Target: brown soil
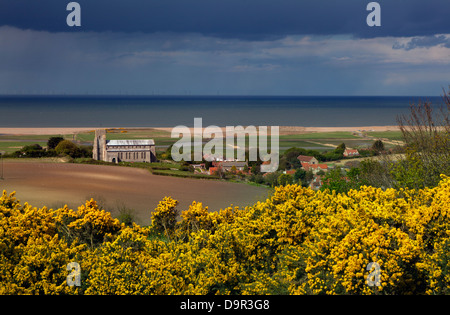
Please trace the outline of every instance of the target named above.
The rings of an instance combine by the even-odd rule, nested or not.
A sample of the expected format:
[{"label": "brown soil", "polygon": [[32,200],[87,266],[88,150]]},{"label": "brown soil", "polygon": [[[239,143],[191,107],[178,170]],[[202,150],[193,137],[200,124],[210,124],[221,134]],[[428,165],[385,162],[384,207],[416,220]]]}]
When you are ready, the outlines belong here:
[{"label": "brown soil", "polygon": [[118,215],[118,209],[125,207],[134,209],[133,213],[138,223],[145,225],[150,223],[151,212],[165,196],[170,196],[179,201],[178,210],[187,210],[192,201],[202,202],[204,206],[208,206],[210,211],[216,211],[232,205],[243,207],[267,198],[269,193],[267,188],[221,181],[178,178],[173,177],[152,175],[148,170],[123,167],[59,163],[43,163],[33,162],[25,163],[4,161],[4,180],[0,180],[0,191],[5,189],[8,193],[16,191],[16,196],[22,203],[27,202],[32,206],[41,207],[57,208],[66,204],[74,210],[92,196],[106,210],[110,211],[114,216]]}]

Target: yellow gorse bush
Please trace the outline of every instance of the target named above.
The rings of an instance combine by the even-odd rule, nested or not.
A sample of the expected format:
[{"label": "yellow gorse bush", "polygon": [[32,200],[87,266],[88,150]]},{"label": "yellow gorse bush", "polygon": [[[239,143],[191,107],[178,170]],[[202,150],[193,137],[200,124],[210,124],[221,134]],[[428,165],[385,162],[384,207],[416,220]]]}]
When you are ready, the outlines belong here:
[{"label": "yellow gorse bush", "polygon": [[[148,227],[128,226],[111,217],[110,213],[99,208],[93,199],[75,210],[64,207],[59,209],[35,208],[27,204],[21,205],[14,195],[4,192],[0,198],[0,294],[443,294],[450,293],[450,178],[443,176],[439,186],[420,190],[393,189],[383,190],[367,186],[344,194],[327,191],[316,192],[296,185],[275,188],[272,196],[247,208],[231,207],[212,213],[202,203],[194,202],[187,210],[179,212],[177,208],[178,202],[170,197],[164,198],[152,213],[152,224]],[[80,265],[80,286],[69,286],[67,265],[74,261]],[[379,270],[377,285],[368,285],[374,271],[368,267],[370,263],[377,263]]]}]

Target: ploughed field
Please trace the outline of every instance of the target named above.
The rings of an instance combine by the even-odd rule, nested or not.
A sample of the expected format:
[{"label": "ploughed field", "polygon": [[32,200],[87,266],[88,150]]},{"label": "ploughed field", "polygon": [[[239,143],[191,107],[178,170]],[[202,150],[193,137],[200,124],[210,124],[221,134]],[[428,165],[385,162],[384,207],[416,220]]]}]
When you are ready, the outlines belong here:
[{"label": "ploughed field", "polygon": [[241,207],[251,205],[260,200],[265,200],[269,194],[268,188],[222,181],[193,179],[153,175],[149,171],[144,169],[112,166],[93,165],[62,163],[48,163],[3,161],[3,180],[0,179],[0,191],[5,190],[9,193],[16,191],[16,196],[22,203],[27,202],[32,206],[54,208],[61,207],[66,204],[74,210],[88,199],[94,198],[103,209],[111,212],[114,217],[126,210],[132,214],[138,224],[146,225],[150,223],[151,213],[160,201],[167,195],[179,201],[178,207],[180,211],[187,210],[192,201],[202,202],[204,206],[208,206],[210,211],[216,211],[232,205]]}]

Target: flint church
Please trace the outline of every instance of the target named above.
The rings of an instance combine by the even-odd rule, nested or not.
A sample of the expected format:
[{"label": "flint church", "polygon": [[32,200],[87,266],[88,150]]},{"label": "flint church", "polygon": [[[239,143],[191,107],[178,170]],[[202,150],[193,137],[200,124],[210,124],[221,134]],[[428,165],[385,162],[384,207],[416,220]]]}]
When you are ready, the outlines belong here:
[{"label": "flint church", "polygon": [[155,143],[153,139],[141,140],[106,140],[106,129],[100,129],[95,131],[95,136],[93,150],[93,160],[100,160],[114,163],[125,162],[146,162],[150,163],[156,161],[156,154]]}]

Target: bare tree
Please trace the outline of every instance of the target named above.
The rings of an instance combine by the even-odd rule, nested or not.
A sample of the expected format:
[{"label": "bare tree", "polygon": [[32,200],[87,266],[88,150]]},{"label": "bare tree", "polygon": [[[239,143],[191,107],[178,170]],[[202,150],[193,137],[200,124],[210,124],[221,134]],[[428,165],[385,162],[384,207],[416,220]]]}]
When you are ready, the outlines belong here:
[{"label": "bare tree", "polygon": [[440,174],[450,175],[450,93],[444,91],[443,99],[444,103],[436,114],[432,104],[428,101],[410,105],[410,114],[399,116],[397,120],[399,126],[405,143],[405,151],[406,167],[410,167],[416,168],[417,175],[423,177],[417,180],[423,180],[421,186],[435,186],[440,180]]}]

